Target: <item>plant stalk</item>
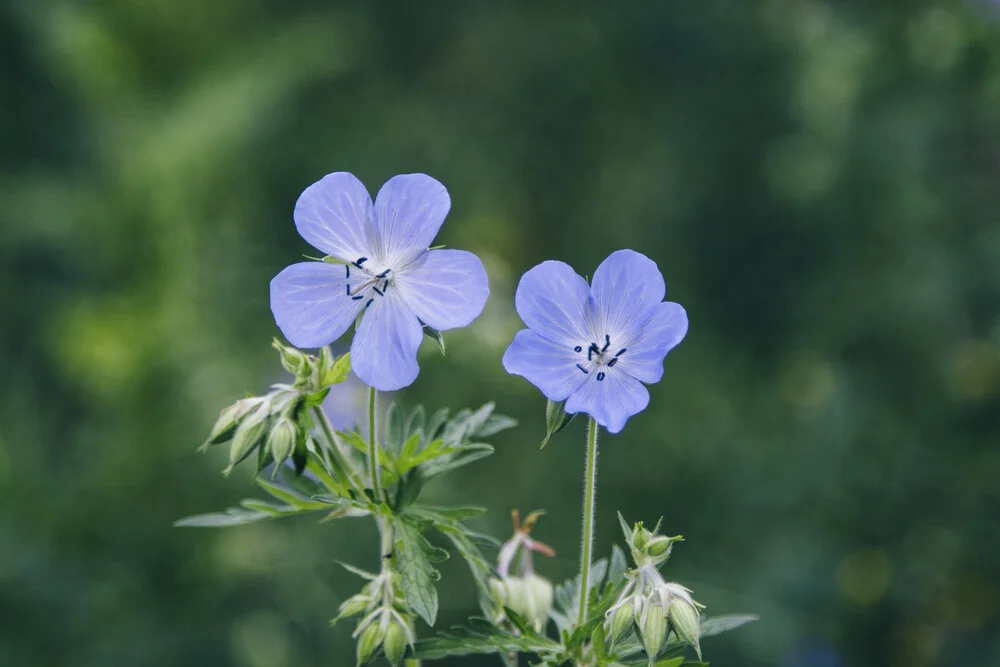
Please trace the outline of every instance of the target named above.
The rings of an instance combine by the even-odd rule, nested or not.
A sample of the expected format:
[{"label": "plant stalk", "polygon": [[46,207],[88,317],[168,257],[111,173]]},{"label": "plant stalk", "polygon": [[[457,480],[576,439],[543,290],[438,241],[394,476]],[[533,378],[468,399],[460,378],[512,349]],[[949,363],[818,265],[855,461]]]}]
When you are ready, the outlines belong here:
[{"label": "plant stalk", "polygon": [[585,472],[583,510],[583,526],[581,544],[580,596],[579,607],[578,626],[583,626],[587,619],[590,584],[590,571],[595,521],[596,470],[597,462],[598,426],[594,418],[590,417],[588,422],[586,467]]},{"label": "plant stalk", "polygon": [[368,417],[369,430],[368,453],[368,463],[371,474],[371,483],[376,501],[382,501],[382,493],[380,463],[378,458],[376,449],[377,445],[375,424],[376,422],[376,398],[377,390],[373,387],[369,387],[369,394]]},{"label": "plant stalk", "polygon": [[314,406],[313,412],[327,442],[327,447],[323,448],[325,457],[329,467],[349,485],[359,492],[363,492],[363,488],[356,479],[356,472],[341,447],[340,441],[326,414],[320,406]]}]

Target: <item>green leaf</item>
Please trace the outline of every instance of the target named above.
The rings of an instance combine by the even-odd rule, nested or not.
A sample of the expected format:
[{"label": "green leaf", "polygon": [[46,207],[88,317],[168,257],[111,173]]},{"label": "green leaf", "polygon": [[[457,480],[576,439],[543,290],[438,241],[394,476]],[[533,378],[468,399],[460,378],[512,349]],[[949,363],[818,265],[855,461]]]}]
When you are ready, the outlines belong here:
[{"label": "green leaf", "polygon": [[477,543],[499,548],[499,542],[490,536],[471,531],[459,522],[464,519],[476,517],[485,513],[485,509],[476,507],[442,508],[420,505],[407,508],[406,513],[419,519],[431,521],[436,529],[448,539],[466,562],[480,591],[488,597],[489,593],[488,579],[494,571],[480,551]]},{"label": "green leaf", "polygon": [[411,412],[406,421],[403,431],[405,441],[408,441],[415,433],[418,437],[418,444],[424,432],[425,420],[425,411],[423,405],[417,405]]},{"label": "green leaf", "polygon": [[657,667],[677,667],[683,664],[685,659],[683,656],[665,660],[661,660],[654,664]]},{"label": "green leaf", "polygon": [[717,635],[737,628],[748,623],[759,620],[758,616],[750,614],[735,614],[731,615],[723,615],[701,618],[699,634],[701,638]]},{"label": "green leaf", "polygon": [[436,570],[431,566],[427,552],[431,548],[417,528],[396,516],[392,522],[395,533],[395,549],[393,564],[400,577],[400,586],[410,608],[423,618],[428,625],[434,626],[438,609],[438,597],[434,582],[439,576]]},{"label": "green leaf", "polygon": [[565,412],[565,402],[557,402],[549,400],[546,407],[546,434],[541,444],[540,448],[544,448],[552,437],[568,426],[570,422],[574,419],[575,414],[569,414]]},{"label": "green leaf", "polygon": [[241,525],[272,518],[272,514],[240,508],[231,508],[225,512],[219,513],[209,513],[191,516],[175,521],[173,525],[177,527],[225,527]]},{"label": "green leaf", "polygon": [[528,632],[522,635],[515,635],[495,626],[486,619],[475,617],[469,619],[469,626],[455,627],[434,637],[416,642],[414,654],[418,658],[424,660],[434,660],[452,656],[499,653],[521,653],[538,654],[544,660],[553,659],[562,653],[562,646],[540,635],[530,628]]},{"label": "green leaf", "polygon": [[434,413],[427,422],[425,429],[425,435],[426,439],[431,440],[437,438],[442,427],[447,423],[449,411],[448,408],[441,408]]},{"label": "green leaf", "polygon": [[402,410],[394,401],[388,408],[386,416],[386,432],[384,438],[384,443],[386,451],[392,454],[392,458],[398,457],[402,448],[404,433],[404,419]]},{"label": "green leaf", "polygon": [[504,430],[516,427],[518,425],[518,421],[508,416],[496,414],[492,414],[479,427],[472,435],[479,438],[483,438],[491,436]]},{"label": "green leaf", "polygon": [[323,370],[320,380],[321,386],[326,386],[338,384],[345,381],[351,369],[350,353],[345,353],[339,357],[330,365]]},{"label": "green leaf", "polygon": [[612,553],[609,564],[607,579],[607,584],[616,587],[620,586],[624,582],[628,567],[626,557],[622,549],[613,544]]}]

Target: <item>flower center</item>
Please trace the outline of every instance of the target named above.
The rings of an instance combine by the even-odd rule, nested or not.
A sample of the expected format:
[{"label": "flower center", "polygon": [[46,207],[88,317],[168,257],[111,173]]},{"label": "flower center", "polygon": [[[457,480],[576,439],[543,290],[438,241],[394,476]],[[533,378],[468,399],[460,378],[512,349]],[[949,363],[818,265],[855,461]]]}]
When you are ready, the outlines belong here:
[{"label": "flower center", "polygon": [[345,264],[346,294],[356,301],[367,299],[364,308],[369,307],[376,297],[372,293],[378,297],[385,297],[392,280],[392,270],[388,268],[380,272],[376,273],[374,269],[364,266],[370,260],[366,257],[360,257],[356,260]]},{"label": "flower center", "polygon": [[[596,381],[602,381],[606,378],[605,368],[611,368],[618,362],[620,357],[627,352],[627,348],[623,348],[613,355],[608,354],[611,347],[610,336],[605,334],[602,347],[592,341],[586,349],[586,362],[576,363],[577,368],[585,374],[597,370]],[[582,355],[585,349],[583,345],[578,345],[573,348],[575,352]]]}]

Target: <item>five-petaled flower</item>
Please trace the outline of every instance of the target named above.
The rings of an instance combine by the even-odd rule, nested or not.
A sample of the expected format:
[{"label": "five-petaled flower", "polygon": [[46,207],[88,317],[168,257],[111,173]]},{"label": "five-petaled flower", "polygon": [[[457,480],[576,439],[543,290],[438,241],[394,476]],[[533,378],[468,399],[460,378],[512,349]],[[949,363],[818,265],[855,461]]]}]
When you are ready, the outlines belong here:
[{"label": "five-petaled flower", "polygon": [[393,176],[378,192],[374,205],[364,185],[350,173],[338,172],[326,176],[303,191],[295,206],[294,220],[299,233],[308,243],[343,263],[309,262],[294,264],[284,269],[271,282],[271,307],[279,329],[294,346],[309,348],[324,346],[338,339],[362,315],[351,348],[352,368],[360,379],[378,390],[391,391],[410,385],[420,372],[415,355],[422,340],[424,324],[439,331],[467,326],[481,313],[489,293],[487,274],[480,260],[471,253],[458,250],[428,249],[450,209],[450,198],[443,184],[424,174],[413,174]]},{"label": "five-petaled flower", "polygon": [[590,285],[566,263],[548,260],[526,272],[516,291],[516,310],[529,329],[521,330],[502,357],[506,371],[525,377],[551,401],[564,401],[567,413],[586,412],[611,433],[620,432],[628,418],[648,407],[649,395],[643,383],[655,383],[662,378],[664,356],[683,339],[688,327],[687,313],[679,304],[663,301],[666,289],[662,275],[653,261],[632,249],[613,252],[597,269]]}]

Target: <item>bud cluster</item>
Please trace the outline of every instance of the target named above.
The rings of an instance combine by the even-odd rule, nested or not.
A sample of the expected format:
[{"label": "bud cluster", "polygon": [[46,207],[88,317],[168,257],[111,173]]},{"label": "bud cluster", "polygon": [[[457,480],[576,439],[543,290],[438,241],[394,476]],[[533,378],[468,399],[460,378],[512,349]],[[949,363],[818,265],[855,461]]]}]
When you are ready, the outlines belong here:
[{"label": "bud cluster", "polygon": [[387,660],[393,665],[400,665],[407,645],[413,646],[415,639],[412,619],[394,581],[398,575],[387,569],[368,583],[361,592],[345,600],[331,624],[345,618],[362,616],[352,636],[357,642],[357,664],[361,665],[371,659],[381,648]]},{"label": "bud cluster", "polygon": [[502,545],[499,553],[497,571],[500,578],[490,578],[489,585],[493,601],[498,608],[494,621],[499,624],[506,620],[505,607],[524,618],[538,632],[542,632],[549,619],[554,597],[553,583],[534,572],[532,558],[534,552],[553,557],[555,552],[548,546],[530,537],[530,533],[542,512],[538,511],[530,513],[522,525],[518,511],[513,510],[514,536]]},{"label": "bud cluster", "polygon": [[228,475],[235,465],[247,458],[256,450],[258,454],[258,471],[273,461],[276,467],[291,457],[299,474],[306,465],[312,419],[308,409],[321,403],[331,385],[344,381],[349,367],[348,354],[335,359],[328,348],[323,348],[318,358],[274,340],[274,346],[278,351],[283,367],[296,376],[294,384],[275,384],[267,394],[243,399],[223,409],[202,449],[212,445],[230,442],[229,465],[223,473]]},{"label": "bud cluster", "polygon": [[694,647],[700,659],[699,626],[700,611],[705,607],[693,599],[690,590],[679,584],[665,581],[657,568],[669,558],[673,543],[683,538],[657,535],[657,529],[650,531],[637,522],[631,531],[622,522],[636,568],[627,574],[629,580],[613,606],[606,613],[606,627],[612,643],[621,641],[631,629],[635,628],[651,661],[660,653],[672,629],[680,640]]}]

